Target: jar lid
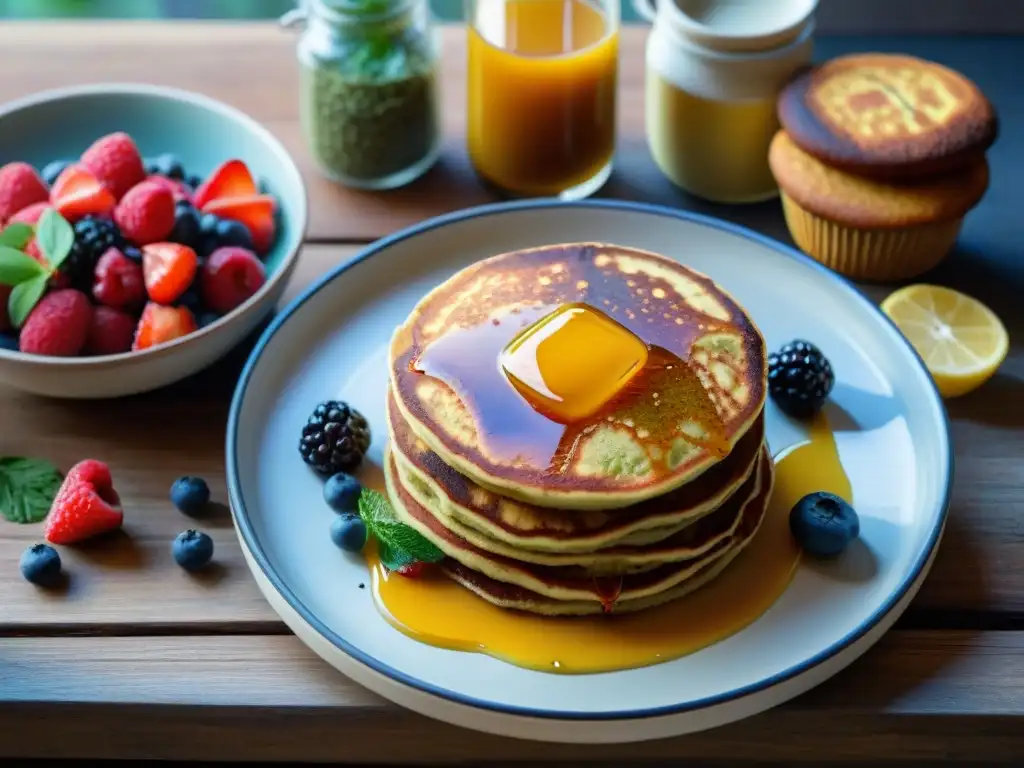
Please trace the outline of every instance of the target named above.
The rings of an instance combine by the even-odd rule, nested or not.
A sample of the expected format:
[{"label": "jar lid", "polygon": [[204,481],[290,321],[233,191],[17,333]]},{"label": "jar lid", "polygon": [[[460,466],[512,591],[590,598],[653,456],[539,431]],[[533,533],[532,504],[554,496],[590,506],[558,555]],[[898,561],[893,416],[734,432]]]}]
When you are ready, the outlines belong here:
[{"label": "jar lid", "polygon": [[762,51],[786,45],[798,37],[816,9],[819,0],[660,0],[678,31],[698,44],[715,50],[739,52]]}]

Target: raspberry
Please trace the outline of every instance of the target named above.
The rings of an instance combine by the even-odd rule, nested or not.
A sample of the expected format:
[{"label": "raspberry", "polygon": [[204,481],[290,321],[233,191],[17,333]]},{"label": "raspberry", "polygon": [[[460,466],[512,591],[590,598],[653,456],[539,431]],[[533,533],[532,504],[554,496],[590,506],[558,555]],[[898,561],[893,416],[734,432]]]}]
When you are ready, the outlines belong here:
[{"label": "raspberry", "polygon": [[125,132],[116,132],[100,138],[87,149],[80,159],[80,163],[87,169],[119,200],[133,187],[145,179],[146,175],[142,158],[133,140]]},{"label": "raspberry", "polygon": [[80,353],[85,343],[92,316],[92,307],[84,294],[71,288],[52,292],[44,296],[29,314],[19,337],[19,351],[32,354],[70,357]]},{"label": "raspberry", "polygon": [[149,181],[145,181],[131,188],[119,202],[114,212],[114,218],[123,236],[135,244],[140,246],[164,240],[174,227],[175,219],[175,207],[173,195],[166,187]]},{"label": "raspberry", "polygon": [[113,247],[106,250],[100,258],[97,264],[94,277],[92,291],[94,299],[101,304],[115,309],[139,308],[146,302],[146,290],[141,266],[131,260],[117,248]]},{"label": "raspberry", "polygon": [[18,211],[8,220],[8,224],[17,222],[35,226],[46,209],[52,207],[48,200],[40,202],[34,203],[25,207]]},{"label": "raspberry", "polygon": [[205,305],[214,312],[225,314],[233,310],[253,295],[264,285],[266,278],[264,266],[254,253],[242,247],[222,247],[214,251],[203,265],[200,278],[201,294]]},{"label": "raspberry", "polygon": [[94,310],[83,352],[92,355],[107,355],[123,353],[130,351],[135,334],[136,322],[132,316],[120,310],[105,306],[100,306]]},{"label": "raspberry", "polygon": [[121,527],[123,519],[119,496],[114,488],[109,468],[101,462],[94,460],[84,460],[69,471],[56,495],[45,523],[44,536],[52,544],[71,544]]},{"label": "raspberry", "polygon": [[175,201],[186,200],[191,202],[192,196],[192,190],[182,181],[173,179],[156,174],[150,174],[146,180],[164,187],[170,191]]},{"label": "raspberry", "polygon": [[22,162],[11,162],[0,168],[0,221],[7,222],[10,218],[23,209],[34,204],[49,200],[49,192],[46,186],[34,168],[29,164]]}]

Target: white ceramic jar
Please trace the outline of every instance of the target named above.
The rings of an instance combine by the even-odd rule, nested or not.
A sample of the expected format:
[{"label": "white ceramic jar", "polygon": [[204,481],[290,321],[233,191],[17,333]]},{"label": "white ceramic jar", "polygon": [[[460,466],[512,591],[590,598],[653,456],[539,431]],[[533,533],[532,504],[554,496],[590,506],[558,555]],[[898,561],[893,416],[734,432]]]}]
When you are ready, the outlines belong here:
[{"label": "white ceramic jar", "polygon": [[674,184],[699,197],[721,203],[759,202],[773,197],[779,193],[767,161],[769,143],[779,127],[775,104],[782,87],[812,60],[815,0],[633,0],[636,11],[653,23],[646,50],[645,127],[648,146],[657,165]]}]

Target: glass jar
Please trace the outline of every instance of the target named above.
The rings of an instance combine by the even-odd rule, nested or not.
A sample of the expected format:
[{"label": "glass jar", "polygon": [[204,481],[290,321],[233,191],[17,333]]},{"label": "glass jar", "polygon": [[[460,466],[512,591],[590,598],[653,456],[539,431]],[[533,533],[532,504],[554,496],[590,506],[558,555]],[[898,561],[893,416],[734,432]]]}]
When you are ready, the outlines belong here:
[{"label": "glass jar", "polygon": [[301,0],[298,8],[282,17],[282,25],[305,27],[296,47],[300,73],[299,97],[301,126],[312,158],[325,176],[343,185],[364,189],[389,189],[405,185],[425,173],[437,159],[440,146],[438,47],[426,0]]},{"label": "glass jar", "polygon": [[768,163],[768,147],[779,126],[776,101],[784,85],[811,60],[813,49],[813,13],[818,0],[767,0],[751,4],[750,0],[651,0],[632,0],[638,13],[654,23],[646,47],[645,102],[645,131],[651,155],[664,175],[677,186],[703,199],[721,203],[750,203],[771,199],[779,193]]},{"label": "glass jar", "polygon": [[549,196],[577,200],[598,190],[610,175],[615,145],[620,9],[618,0],[467,0],[467,146],[470,159],[478,175],[501,192],[518,197]]}]

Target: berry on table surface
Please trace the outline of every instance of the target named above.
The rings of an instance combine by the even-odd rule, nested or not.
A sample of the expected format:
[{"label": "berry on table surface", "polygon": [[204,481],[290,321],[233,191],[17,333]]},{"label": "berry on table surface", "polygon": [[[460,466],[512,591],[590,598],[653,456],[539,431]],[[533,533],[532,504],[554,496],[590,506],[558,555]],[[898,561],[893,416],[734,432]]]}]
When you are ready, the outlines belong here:
[{"label": "berry on table surface", "polygon": [[206,533],[190,529],[181,533],[174,539],[171,549],[173,558],[178,565],[187,571],[196,571],[204,567],[211,561],[214,551],[214,544],[212,538]]},{"label": "berry on table surface", "polygon": [[98,139],[81,155],[80,164],[93,174],[111,193],[119,201],[130,189],[142,181],[146,175],[142,158],[134,141],[126,132],[114,132]]},{"label": "berry on table surface", "polygon": [[427,564],[421,561],[416,561],[402,566],[395,571],[398,574],[407,578],[420,578],[426,570]]},{"label": "berry on table surface", "polygon": [[245,163],[238,159],[229,159],[216,168],[210,175],[195,191],[194,200],[197,207],[203,209],[206,204],[215,200],[244,197],[256,195],[259,191],[252,175]]},{"label": "berry on table surface", "polygon": [[830,362],[817,347],[805,340],[795,340],[785,345],[768,357],[768,392],[778,407],[785,413],[795,418],[806,418],[815,414],[825,403],[834,386],[835,378]]},{"label": "berry on table surface", "polygon": [[185,307],[169,307],[151,302],[144,309],[136,329],[132,350],[139,351],[160,345],[188,335],[197,329],[196,321],[191,311]]},{"label": "berry on table surface", "polygon": [[93,308],[88,299],[83,293],[73,289],[63,289],[46,294],[35,306],[26,319],[19,338],[20,351],[30,354],[67,357],[79,355],[85,345],[92,318]]},{"label": "berry on table surface", "polygon": [[181,181],[185,179],[185,172],[183,164],[177,156],[171,153],[164,153],[152,159],[147,167],[147,171],[152,174],[158,174],[173,180],[177,180]]},{"label": "berry on table surface", "polygon": [[36,226],[44,211],[52,207],[48,199],[27,206],[18,211],[9,219],[7,223],[22,223]]},{"label": "berry on table surface", "polygon": [[40,174],[44,182],[48,185],[52,186],[63,171],[70,165],[72,161],[67,159],[51,161],[42,168]]},{"label": "berry on table surface", "polygon": [[359,412],[344,402],[331,400],[318,404],[302,429],[299,448],[303,461],[320,474],[331,475],[341,472],[350,472],[358,467],[370,445],[371,435],[367,421]]},{"label": "berry on table surface", "polygon": [[196,252],[187,246],[175,243],[162,242],[148,244],[142,248],[143,258],[143,270],[146,289],[150,299],[155,302],[163,304],[171,304],[187,290],[195,278],[198,267],[198,258]]},{"label": "berry on table surface", "polygon": [[121,527],[124,518],[119,496],[114,488],[111,473],[106,464],[92,459],[80,462],[69,471],[57,493],[45,522],[44,533],[45,539],[52,544],[72,544]]},{"label": "berry on table surface", "polygon": [[173,228],[175,220],[175,204],[173,196],[167,187],[148,181],[143,181],[130,189],[119,202],[114,212],[114,219],[124,237],[136,245],[142,246],[164,240]]},{"label": "berry on table surface", "polygon": [[266,253],[273,243],[276,228],[275,213],[277,202],[272,195],[263,194],[244,197],[213,200],[200,208],[206,213],[212,213],[223,219],[228,219],[240,222],[248,228],[256,251],[261,254]]},{"label": "berry on table surface", "polygon": [[198,252],[202,251],[201,244],[200,213],[190,202],[179,200],[175,206],[175,217],[174,226],[166,238],[171,242],[182,244],[192,248]]},{"label": "berry on table surface", "polygon": [[335,511],[341,513],[355,513],[358,508],[358,502],[362,489],[361,483],[354,477],[346,473],[338,473],[328,478],[323,487],[323,495],[326,503]]},{"label": "berry on table surface", "polygon": [[33,204],[49,200],[50,191],[33,166],[23,162],[12,162],[0,167],[0,222],[6,222],[18,212]]},{"label": "berry on table surface", "polygon": [[215,239],[218,247],[235,246],[250,250],[254,250],[252,237],[247,227],[240,222],[229,219],[219,219],[215,231]]},{"label": "berry on table surface", "polygon": [[136,319],[122,310],[104,306],[99,306],[94,309],[83,351],[85,355],[108,355],[125,353],[131,350],[136,328]]},{"label": "berry on table surface", "polygon": [[54,548],[46,544],[38,543],[26,549],[21,556],[19,564],[21,574],[30,583],[43,587],[53,587],[58,585],[62,578],[62,569],[60,556]]},{"label": "berry on table surface", "polygon": [[858,537],[860,529],[859,518],[853,507],[840,497],[824,491],[809,494],[800,499],[791,510],[789,520],[791,533],[802,548],[810,554],[817,557],[834,557],[842,553],[852,541]]},{"label": "berry on table surface", "polygon": [[147,296],[142,267],[128,258],[120,249],[111,246],[100,258],[96,266],[93,283],[92,294],[95,300],[100,304],[117,309],[132,309],[137,310],[145,304]]},{"label": "berry on table surface", "polygon": [[183,476],[174,481],[170,490],[170,498],[173,505],[183,513],[192,515],[203,511],[210,499],[210,491],[207,483],[203,478],[194,476]]},{"label": "berry on table surface", "polygon": [[74,286],[84,291],[91,291],[96,270],[100,257],[111,248],[124,249],[124,243],[119,230],[114,222],[107,218],[89,215],[82,218],[73,225],[75,239],[70,252],[60,268],[69,278]]},{"label": "berry on table surface", "polygon": [[108,217],[112,214],[117,202],[111,192],[89,171],[79,164],[72,164],[65,169],[50,190],[50,201],[54,208],[67,220],[72,223],[89,215]]},{"label": "berry on table surface", "polygon": [[358,515],[346,514],[336,517],[332,522],[330,528],[330,536],[335,545],[346,552],[357,553],[363,549],[367,540],[367,529],[365,523]]},{"label": "berry on table surface", "polygon": [[221,247],[211,253],[203,265],[200,274],[200,290],[205,305],[215,312],[225,314],[233,310],[256,293],[266,283],[266,274],[263,264],[252,251],[239,247]]}]

